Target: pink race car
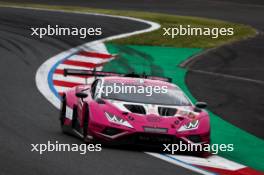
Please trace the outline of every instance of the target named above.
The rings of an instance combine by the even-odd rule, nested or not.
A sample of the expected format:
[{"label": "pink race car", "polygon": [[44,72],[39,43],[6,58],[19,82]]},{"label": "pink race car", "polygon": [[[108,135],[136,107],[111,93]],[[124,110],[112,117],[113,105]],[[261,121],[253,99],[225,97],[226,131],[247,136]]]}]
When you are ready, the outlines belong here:
[{"label": "pink race car", "polygon": [[[92,84],[82,85],[74,87],[62,95],[62,100],[60,120],[63,132],[74,134],[83,138],[85,142],[95,142],[121,144],[154,145],[183,142],[201,144],[210,143],[210,130],[209,117],[207,113],[204,109],[207,103],[198,102],[194,106],[179,87],[171,83],[169,78],[131,74],[127,75],[107,72],[81,70],[65,69],[64,75],[76,76],[95,77]],[[125,87],[129,87],[134,90],[142,90],[135,92],[124,92]],[[118,88],[118,92],[113,91],[114,88]],[[156,92],[159,88],[159,93]],[[153,91],[151,94],[150,89]]]}]

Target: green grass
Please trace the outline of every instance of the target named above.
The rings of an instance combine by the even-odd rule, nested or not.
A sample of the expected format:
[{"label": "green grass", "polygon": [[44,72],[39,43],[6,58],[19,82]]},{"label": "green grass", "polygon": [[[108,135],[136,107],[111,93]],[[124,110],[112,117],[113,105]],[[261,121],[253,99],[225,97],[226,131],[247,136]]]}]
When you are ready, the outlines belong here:
[{"label": "green grass", "polygon": [[[137,35],[122,39],[111,41],[111,43],[122,44],[152,45],[161,46],[169,46],[185,48],[210,48],[225,44],[226,43],[237,41],[243,39],[254,36],[256,33],[255,29],[249,26],[222,21],[203,18],[171,15],[165,14],[145,12],[131,11],[114,10],[98,9],[82,7],[72,6],[64,6],[42,5],[36,4],[16,3],[12,3],[0,2],[0,6],[16,6],[31,7],[47,9],[51,9],[71,11],[87,12],[91,12],[107,14],[133,17],[148,20],[159,23],[161,26],[161,28],[155,31],[147,33]],[[220,28],[224,27],[227,28],[231,27],[234,28],[234,36],[220,36],[216,39],[211,38],[211,36],[178,36],[173,39],[167,36],[163,36],[164,31],[162,28],[174,27],[178,27],[180,25],[186,26],[190,25],[193,27],[204,27],[213,28],[217,27]]]}]

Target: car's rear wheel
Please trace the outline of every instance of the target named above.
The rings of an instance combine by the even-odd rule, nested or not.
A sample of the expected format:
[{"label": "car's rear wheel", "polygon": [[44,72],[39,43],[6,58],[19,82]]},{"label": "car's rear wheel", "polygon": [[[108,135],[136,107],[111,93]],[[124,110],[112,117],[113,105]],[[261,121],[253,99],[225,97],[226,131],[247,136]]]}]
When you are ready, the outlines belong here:
[{"label": "car's rear wheel", "polygon": [[87,103],[83,104],[85,105],[84,108],[85,108],[84,111],[85,109],[84,113],[83,126],[83,138],[85,142],[92,142],[90,141],[92,140],[87,137],[89,133],[88,132],[89,118],[89,107]]},{"label": "car's rear wheel", "polygon": [[77,119],[78,115],[77,111],[77,107],[75,104],[73,107],[72,121],[72,128],[75,129],[76,129],[77,125]]},{"label": "car's rear wheel", "polygon": [[60,119],[60,125],[63,126],[64,124],[66,112],[66,96],[67,95],[63,94],[61,103],[61,107],[59,121]]}]

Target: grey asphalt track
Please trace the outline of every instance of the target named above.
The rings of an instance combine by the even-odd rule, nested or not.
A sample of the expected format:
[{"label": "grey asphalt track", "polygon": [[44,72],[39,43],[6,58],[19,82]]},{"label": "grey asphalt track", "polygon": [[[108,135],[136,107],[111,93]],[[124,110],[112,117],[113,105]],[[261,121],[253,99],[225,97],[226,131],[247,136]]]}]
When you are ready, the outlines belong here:
[{"label": "grey asphalt track", "polygon": [[80,175],[85,174],[115,175],[134,174],[142,175],[151,174],[155,175],[176,173],[179,174],[198,174],[174,165],[140,152],[134,151],[103,148],[103,152],[89,152],[85,155],[81,155],[76,152],[47,152],[41,155],[36,152],[31,152],[31,144],[47,143],[49,140],[54,144],[56,140],[60,143],[83,143],[79,140],[61,133],[58,120],[59,111],[48,102],[40,93],[37,89],[35,83],[35,75],[38,68],[44,61],[60,52],[89,41],[99,39],[91,37],[85,41],[76,37],[48,37],[41,39],[30,36],[30,27],[38,27],[57,24],[61,26],[71,26],[102,27],[104,37],[146,28],[148,25],[142,23],[115,18],[65,13],[5,8],[0,8],[0,51],[1,55],[0,64],[0,78],[1,82],[0,91],[0,114],[1,118],[0,127],[0,175],[10,175],[25,174],[30,175],[41,174],[45,175],[50,174]]},{"label": "grey asphalt track", "polygon": [[[263,83],[251,83],[255,81],[263,81],[264,73],[264,38],[263,34],[264,26],[264,0],[165,0],[111,0],[77,0],[73,1],[69,0],[58,1],[44,0],[37,0],[33,1],[27,0],[27,2],[35,2],[47,4],[64,5],[78,5],[97,8],[137,10],[176,14],[179,15],[196,16],[223,20],[250,25],[259,30],[260,34],[254,38],[214,50],[206,55],[202,55],[188,66],[188,72],[186,82],[190,90],[198,100],[207,101],[209,105],[209,109],[220,116],[227,121],[247,131],[260,138],[264,138],[263,126],[264,124],[264,106],[263,108],[264,90]],[[225,75],[239,76],[239,78],[231,78]]]}]

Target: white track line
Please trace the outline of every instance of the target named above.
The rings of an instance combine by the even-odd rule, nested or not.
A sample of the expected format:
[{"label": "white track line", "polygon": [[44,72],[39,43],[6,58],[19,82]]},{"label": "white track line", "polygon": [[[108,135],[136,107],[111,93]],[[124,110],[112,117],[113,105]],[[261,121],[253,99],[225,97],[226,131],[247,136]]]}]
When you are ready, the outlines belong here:
[{"label": "white track line", "polygon": [[56,92],[61,93],[66,91],[70,89],[70,87],[58,86],[54,86],[54,88],[58,91]]},{"label": "white track line", "polygon": [[65,64],[62,63],[61,65],[60,63],[56,69],[61,69],[62,70],[67,68],[69,69],[73,69],[88,70],[92,70],[93,68],[84,67],[80,66],[71,65]]},{"label": "white track line", "polygon": [[243,81],[252,82],[250,83],[264,84],[264,81],[252,79],[250,78],[248,78],[237,76],[225,74],[212,72],[205,71],[192,69],[188,69],[192,72],[203,74],[205,74],[215,76],[227,78],[232,79]]},{"label": "white track line", "polygon": [[235,171],[239,169],[245,168],[246,166],[239,164],[235,162],[229,160],[216,155],[213,155],[207,158],[196,157],[180,155],[169,155],[169,156],[181,161],[186,162],[187,162],[190,164],[198,165],[203,166],[222,169],[233,171]]},{"label": "white track line", "polygon": [[98,64],[104,63],[109,61],[112,59],[104,59],[92,57],[83,56],[79,55],[74,55],[72,56],[66,60],[78,61],[85,62],[89,63]]},{"label": "white track line", "polygon": [[86,82],[86,78],[77,77],[75,76],[67,76],[65,77],[64,75],[60,74],[53,74],[53,80],[65,81],[66,82],[78,83],[85,84]]},{"label": "white track line", "polygon": [[185,162],[169,156],[156,153],[146,152],[145,153],[155,157],[163,160],[178,166],[180,166],[193,171],[204,175],[216,175],[216,174],[202,169],[194,166],[188,163],[185,163]]}]

